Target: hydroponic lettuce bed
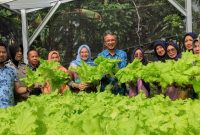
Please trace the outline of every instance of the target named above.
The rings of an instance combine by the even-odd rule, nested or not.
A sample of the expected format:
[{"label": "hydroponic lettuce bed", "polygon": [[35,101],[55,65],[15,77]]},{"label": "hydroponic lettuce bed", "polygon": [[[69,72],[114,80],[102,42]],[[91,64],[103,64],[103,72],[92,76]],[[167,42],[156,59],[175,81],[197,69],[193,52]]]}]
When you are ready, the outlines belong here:
[{"label": "hydroponic lettuce bed", "polygon": [[86,93],[82,92],[78,94],[73,94],[69,92],[62,96],[54,93],[50,95],[33,96],[28,99],[28,101],[20,103],[16,106],[5,109],[0,109],[0,134],[3,135],[72,135],[166,135],[196,135],[200,134],[200,100],[180,100],[172,101],[169,99],[162,96],[155,96],[155,97],[146,99],[143,95],[139,95],[133,98],[112,94],[107,92],[97,93]]}]

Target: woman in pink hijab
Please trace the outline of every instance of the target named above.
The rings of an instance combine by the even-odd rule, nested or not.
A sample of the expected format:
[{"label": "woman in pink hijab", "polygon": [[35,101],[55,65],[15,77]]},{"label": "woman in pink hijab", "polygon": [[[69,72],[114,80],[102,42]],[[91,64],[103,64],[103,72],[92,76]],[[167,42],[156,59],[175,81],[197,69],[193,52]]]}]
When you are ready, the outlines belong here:
[{"label": "woman in pink hijab", "polygon": [[[52,61],[60,62],[60,57],[59,52],[55,51],[50,51],[48,55],[48,60],[50,61],[54,60]],[[43,93],[48,93],[46,94],[51,93],[51,87],[49,83],[47,81],[43,88]],[[66,73],[67,74],[71,77],[72,75],[72,73],[63,66],[61,64],[60,67],[58,69]],[[69,88],[70,87],[66,84],[63,84],[60,89],[60,93],[62,93],[65,91],[63,90],[68,90]]]}]

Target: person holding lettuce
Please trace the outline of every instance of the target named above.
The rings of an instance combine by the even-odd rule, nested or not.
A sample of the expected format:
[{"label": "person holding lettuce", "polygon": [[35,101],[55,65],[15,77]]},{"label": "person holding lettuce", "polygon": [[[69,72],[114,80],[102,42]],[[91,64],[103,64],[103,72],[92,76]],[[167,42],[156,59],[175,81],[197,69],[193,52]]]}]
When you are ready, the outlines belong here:
[{"label": "person holding lettuce", "polygon": [[[81,61],[82,61],[88,64],[88,65],[95,66],[95,65],[91,57],[91,52],[89,46],[85,44],[84,44],[82,45],[78,48],[76,59],[71,62],[69,68],[70,69],[74,70],[72,69],[79,67],[77,66],[81,66]],[[85,82],[81,82],[79,77],[77,73],[75,72],[73,72],[73,80],[69,83],[70,89],[74,92],[84,91],[89,92],[96,91],[96,87],[92,84],[90,84]]]},{"label": "person holding lettuce", "polygon": [[[103,56],[105,58],[112,59],[116,59],[121,61],[118,64],[118,68],[121,69],[127,66],[127,53],[125,51],[118,49],[117,48],[117,38],[116,34],[110,31],[106,31],[103,36],[103,40],[104,46],[106,49],[102,51],[102,52],[97,55],[99,56]],[[101,80],[101,91],[104,91],[106,87],[108,84],[112,84],[113,86],[112,90],[111,90],[113,94],[118,94],[125,95],[127,91],[126,92],[126,88],[125,84],[118,85],[118,82],[116,78],[113,78],[108,75],[104,75]]]},{"label": "person holding lettuce", "polygon": [[[130,97],[135,96],[140,92],[143,92],[147,98],[148,97],[150,96],[150,87],[149,83],[145,83],[143,80],[139,79],[138,78],[137,82],[128,82],[128,86],[129,86],[128,90],[129,94],[128,94]],[[138,59],[143,65],[146,65],[148,63],[144,55],[144,51],[140,48],[139,47],[134,49],[132,54],[131,57],[131,61],[134,61],[134,59]]]},{"label": "person holding lettuce", "polygon": [[[58,51],[50,51],[48,55],[48,61],[54,61],[60,63],[61,57],[60,59],[60,55]],[[52,90],[50,84],[47,82],[46,82],[42,89],[42,92],[48,94],[49,92],[50,94]],[[72,72],[66,69],[64,66],[60,65],[58,68],[58,70],[62,71],[69,75],[70,79],[72,76]],[[59,90],[60,93],[64,93],[65,90],[69,90],[69,86],[67,84],[63,84]]]}]

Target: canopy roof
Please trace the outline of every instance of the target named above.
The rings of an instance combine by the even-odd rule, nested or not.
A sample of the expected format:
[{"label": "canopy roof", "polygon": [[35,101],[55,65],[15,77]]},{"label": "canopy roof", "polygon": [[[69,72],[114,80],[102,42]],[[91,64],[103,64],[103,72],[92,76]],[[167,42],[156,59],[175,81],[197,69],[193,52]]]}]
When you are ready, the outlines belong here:
[{"label": "canopy roof", "polygon": [[11,9],[19,9],[17,10],[23,9],[27,9],[42,8],[50,7],[55,5],[58,1],[62,3],[65,3],[73,0],[1,0],[0,3],[1,4],[5,4]]},{"label": "canopy roof", "polygon": [[[50,19],[56,11],[61,4],[69,2],[74,0],[0,0],[0,5],[13,11],[17,13],[21,14],[22,30],[23,44],[24,58],[24,62],[27,63],[27,52],[29,47],[33,42]],[[28,13],[45,8],[48,8],[46,7],[51,7],[51,8],[41,23],[35,31],[31,37],[28,37],[28,30],[27,26],[28,26],[26,17]]]},{"label": "canopy roof", "polygon": [[0,3],[1,4],[3,4],[8,2],[15,1],[13,0],[1,0]]}]

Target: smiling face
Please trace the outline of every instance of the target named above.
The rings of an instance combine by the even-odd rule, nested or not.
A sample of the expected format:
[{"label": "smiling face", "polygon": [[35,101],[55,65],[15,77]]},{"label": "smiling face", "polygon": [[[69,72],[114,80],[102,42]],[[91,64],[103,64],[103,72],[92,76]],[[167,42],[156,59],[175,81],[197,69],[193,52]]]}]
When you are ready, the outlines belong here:
[{"label": "smiling face", "polygon": [[141,61],[143,58],[143,54],[141,50],[139,49],[138,48],[135,52],[134,57],[135,58]]},{"label": "smiling face", "polygon": [[194,54],[200,55],[200,44],[197,40],[194,44],[194,46],[193,50]]},{"label": "smiling face", "polygon": [[117,44],[117,40],[115,35],[107,34],[109,35],[104,36],[104,44],[107,48],[109,50],[114,50]]},{"label": "smiling face", "polygon": [[192,50],[193,47],[192,46],[193,38],[189,35],[188,34],[185,38],[184,43],[186,50]]},{"label": "smiling face", "polygon": [[171,45],[170,44],[167,48],[167,52],[168,56],[172,59],[176,57],[177,55],[177,51],[175,47]]},{"label": "smiling face", "polygon": [[89,57],[89,50],[88,52],[87,48],[83,47],[80,51],[80,56],[83,61],[86,61]]},{"label": "smiling face", "polygon": [[156,53],[160,56],[164,56],[165,54],[166,53],[164,48],[160,45],[159,44],[156,48]]}]

